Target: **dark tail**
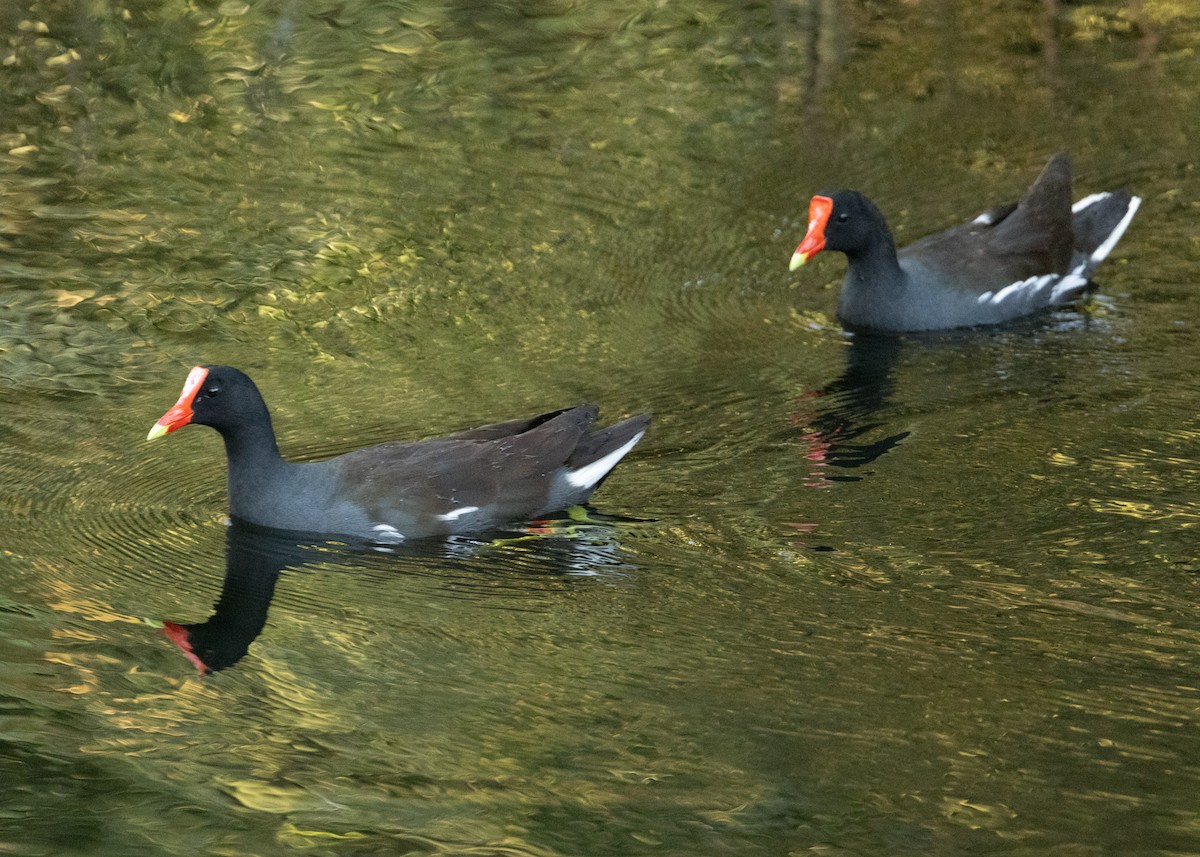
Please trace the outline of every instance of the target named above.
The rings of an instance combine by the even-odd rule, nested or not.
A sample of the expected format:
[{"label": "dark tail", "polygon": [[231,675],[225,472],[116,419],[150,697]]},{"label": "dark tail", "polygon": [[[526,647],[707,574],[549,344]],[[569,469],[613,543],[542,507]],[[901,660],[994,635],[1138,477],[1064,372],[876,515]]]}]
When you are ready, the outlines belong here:
[{"label": "dark tail", "polygon": [[1073,207],[1072,225],[1074,232],[1074,250],[1071,268],[1086,277],[1108,256],[1128,227],[1141,202],[1140,197],[1132,196],[1128,190],[1123,190],[1093,195],[1077,201]]},{"label": "dark tail", "polygon": [[647,429],[650,421],[650,414],[640,414],[584,436],[567,462],[569,473],[566,479],[579,488],[589,487],[593,490],[603,482],[619,462],[636,444]]}]

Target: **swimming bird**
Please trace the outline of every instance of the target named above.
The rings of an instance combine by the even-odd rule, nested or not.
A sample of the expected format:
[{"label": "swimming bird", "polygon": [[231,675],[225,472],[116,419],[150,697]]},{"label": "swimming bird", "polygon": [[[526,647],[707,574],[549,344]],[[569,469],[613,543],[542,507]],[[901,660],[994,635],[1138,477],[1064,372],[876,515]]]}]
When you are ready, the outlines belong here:
[{"label": "swimming bird", "polygon": [[1108,256],[1129,225],[1142,200],[1125,190],[1096,193],[1071,204],[1071,167],[1066,153],[1055,154],[1019,201],[993,207],[963,224],[924,238],[897,251],[883,215],[866,196],[851,189],[811,198],[807,233],[795,252],[789,268],[794,271],[823,249],[843,252],[849,261],[841,292],[837,316],[846,327],[895,332],[929,330],[995,324],[1078,299],[1084,292],[1096,267]]},{"label": "swimming bird", "polygon": [[227,366],[196,366],[190,371],[178,401],[152,426],[147,439],[159,438],[190,423],[211,426],[223,436],[226,451],[229,510],[233,519],[275,529],[352,537],[385,544],[416,538],[480,531],[566,509],[585,501],[645,434],[650,415],[638,415],[596,431],[589,430],[599,414],[595,405],[583,405],[422,441],[381,443],[318,462],[289,462],[280,455],[269,412],[257,386],[243,371]]}]

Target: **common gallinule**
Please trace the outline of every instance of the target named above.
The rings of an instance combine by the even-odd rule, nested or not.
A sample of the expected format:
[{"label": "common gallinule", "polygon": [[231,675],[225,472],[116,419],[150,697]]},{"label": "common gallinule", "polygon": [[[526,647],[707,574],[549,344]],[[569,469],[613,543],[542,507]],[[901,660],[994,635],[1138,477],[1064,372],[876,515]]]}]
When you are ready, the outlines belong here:
[{"label": "common gallinule", "polygon": [[849,189],[812,197],[808,232],[792,257],[790,269],[794,271],[823,249],[842,251],[850,263],[840,296],[838,316],[847,327],[899,332],[994,324],[1077,299],[1086,290],[1092,272],[1110,252],[1125,231],[1142,201],[1125,190],[1094,194],[1071,204],[1071,170],[1068,156],[1064,152],[1054,156],[1020,201],[994,207],[964,224],[927,237],[897,251],[884,218],[872,202],[860,193]]},{"label": "common gallinule", "polygon": [[592,433],[588,431],[599,413],[594,405],[582,405],[529,418],[480,427],[438,439],[371,446],[319,462],[293,463],[281,458],[265,402],[250,377],[229,366],[199,366],[191,369],[178,402],[152,427],[147,439],[158,438],[191,422],[211,426],[224,436],[230,513],[233,519],[277,529],[355,537],[381,543],[396,543],[405,539],[485,530],[504,523],[520,521],[583,503],[646,432],[650,415],[638,415]]}]

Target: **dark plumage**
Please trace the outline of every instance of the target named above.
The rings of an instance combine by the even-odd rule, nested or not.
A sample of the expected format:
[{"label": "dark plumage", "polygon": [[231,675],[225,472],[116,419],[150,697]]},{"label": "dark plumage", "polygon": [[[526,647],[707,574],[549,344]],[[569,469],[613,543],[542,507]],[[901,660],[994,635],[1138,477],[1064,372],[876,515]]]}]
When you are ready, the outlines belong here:
[{"label": "dark plumage", "polygon": [[241,371],[227,366],[205,366],[192,369],[179,400],[150,430],[152,440],[191,422],[211,426],[223,436],[227,455],[230,514],[235,519],[282,530],[350,536],[383,543],[480,530],[527,519],[582,503],[596,490],[619,460],[641,439],[650,419],[642,414],[589,434],[598,412],[594,405],[581,405],[530,418],[489,425],[437,439],[379,444],[319,462],[293,464],[280,456],[267,407],[253,381]]},{"label": "dark plumage", "polygon": [[1077,299],[1083,293],[1095,268],[1111,251],[1131,221],[1141,201],[1124,190],[1092,195],[1071,205],[1071,164],[1065,153],[1053,157],[1020,201],[995,207],[964,224],[919,240],[897,252],[883,215],[867,197],[854,190],[842,190],[812,199],[808,232],[792,257],[792,271],[824,248],[845,253],[849,264],[839,303],[839,317],[847,327],[899,332],[994,324]]}]

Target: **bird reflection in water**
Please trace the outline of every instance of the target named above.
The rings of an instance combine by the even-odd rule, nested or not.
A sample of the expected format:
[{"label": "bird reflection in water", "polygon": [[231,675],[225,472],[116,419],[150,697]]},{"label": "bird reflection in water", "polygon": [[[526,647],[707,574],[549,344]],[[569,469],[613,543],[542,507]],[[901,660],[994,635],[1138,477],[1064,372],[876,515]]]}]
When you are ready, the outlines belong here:
[{"label": "bird reflection in water", "polygon": [[[501,533],[491,540],[465,537],[416,540],[409,545],[383,547],[364,543],[347,544],[239,523],[228,525],[226,541],[226,575],[211,617],[200,623],[186,624],[165,620],[159,629],[203,675],[228,668],[240,661],[263,631],[278,582],[283,572],[336,563],[343,570],[348,564],[371,570],[409,571],[421,566],[428,574],[433,560],[433,573],[444,577],[447,586],[483,594],[498,591],[493,584],[496,572],[518,575],[518,579],[552,576],[562,578],[624,575],[634,570],[618,538],[617,525],[636,520],[603,515],[584,507],[574,507],[559,518],[540,520],[518,530]],[[400,566],[405,560],[414,562],[413,568]]]},{"label": "bird reflection in water", "polygon": [[805,397],[805,401],[815,403],[817,414],[809,409],[793,414],[792,423],[806,429],[801,438],[807,447],[806,456],[813,464],[813,471],[805,484],[814,487],[837,481],[857,481],[862,476],[845,473],[833,475],[827,468],[856,469],[871,464],[896,447],[910,434],[906,431],[890,434],[878,439],[870,438],[888,430],[879,413],[887,407],[893,388],[892,371],[899,358],[904,341],[896,336],[855,333],[847,350],[845,368],[835,380]]},{"label": "bird reflection in water", "polygon": [[231,666],[244,656],[265,625],[279,576],[284,569],[301,567],[320,560],[319,543],[298,540],[288,535],[233,523],[227,528],[226,549],[226,572],[221,593],[215,605],[213,614],[204,622],[187,625],[165,620],[162,624],[161,632],[172,641],[203,675]]}]

